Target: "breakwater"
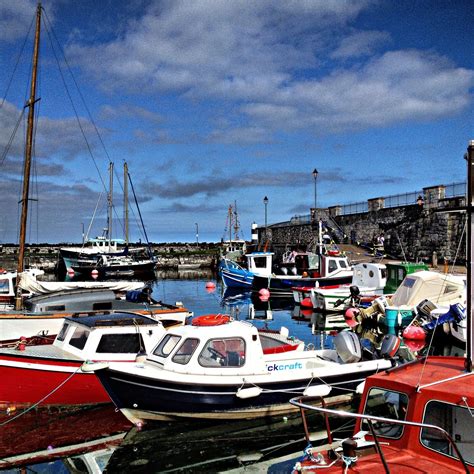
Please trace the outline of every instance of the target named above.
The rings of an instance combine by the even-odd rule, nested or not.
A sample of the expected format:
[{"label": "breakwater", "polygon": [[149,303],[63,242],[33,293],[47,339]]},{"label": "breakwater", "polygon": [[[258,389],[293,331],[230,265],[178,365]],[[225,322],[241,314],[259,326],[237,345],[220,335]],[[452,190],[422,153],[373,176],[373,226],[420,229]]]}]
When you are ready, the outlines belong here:
[{"label": "breakwater", "polygon": [[[220,244],[214,243],[191,244],[181,243],[173,244],[152,244],[151,248],[156,259],[157,263],[157,268],[168,269],[205,268],[214,269],[218,261]],[[27,267],[34,266],[42,269],[47,272],[56,272],[62,263],[59,251],[61,247],[76,245],[81,244],[30,244],[26,246],[26,252],[25,263]],[[18,253],[18,245],[14,244],[5,244],[0,246],[0,266],[5,269],[10,270],[16,269]],[[131,248],[138,245],[130,245]]]},{"label": "breakwater", "polygon": [[259,242],[264,242],[266,233],[268,244],[279,255],[295,245],[305,248],[316,246],[318,238],[319,219],[330,236],[336,243],[346,243],[362,245],[369,248],[382,236],[384,252],[390,257],[430,263],[442,263],[446,260],[450,264],[462,265],[466,262],[465,220],[465,196],[446,196],[444,185],[425,188],[415,203],[388,208],[384,207],[384,198],[375,198],[368,201],[367,211],[341,215],[341,206],[334,206],[327,208],[319,208],[311,213],[312,219],[293,219],[287,222],[268,225],[265,233],[265,227],[258,227]]}]

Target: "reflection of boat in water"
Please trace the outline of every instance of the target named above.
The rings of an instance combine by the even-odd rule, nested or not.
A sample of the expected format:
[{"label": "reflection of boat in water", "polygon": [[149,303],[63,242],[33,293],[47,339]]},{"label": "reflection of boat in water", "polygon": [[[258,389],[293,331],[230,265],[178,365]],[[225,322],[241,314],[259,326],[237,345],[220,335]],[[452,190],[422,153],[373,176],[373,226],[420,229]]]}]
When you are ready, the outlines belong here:
[{"label": "reflection of boat in water", "polygon": [[[0,439],[0,451],[2,455],[0,461],[0,469],[11,469],[23,467],[29,467],[31,472],[40,472],[44,470],[37,464],[48,463],[49,472],[100,472],[107,462],[114,449],[121,443],[126,433],[130,428],[130,423],[110,405],[85,409],[63,410],[45,409],[36,409],[22,415],[15,419],[16,413],[8,418],[1,416],[0,421],[2,432]],[[101,470],[96,470],[99,465]],[[34,464],[35,468],[31,469]],[[95,465],[96,469],[92,470]]]},{"label": "reflection of boat in water", "polygon": [[[241,468],[260,459],[269,459],[303,449],[307,445],[302,435],[299,415],[294,414],[272,419],[246,420],[235,420],[231,423],[217,420],[211,422],[207,421],[176,422],[170,423],[162,422],[158,425],[150,426],[140,431],[132,429],[118,448],[113,453],[107,466],[109,472],[126,472],[130,470],[131,463],[137,459],[141,460],[147,472],[222,472],[232,469]],[[323,421],[320,417],[313,417],[308,420],[310,425],[316,432],[322,429]],[[338,406],[350,409],[349,396],[344,396],[339,401]],[[187,453],[181,456],[177,453]]]}]

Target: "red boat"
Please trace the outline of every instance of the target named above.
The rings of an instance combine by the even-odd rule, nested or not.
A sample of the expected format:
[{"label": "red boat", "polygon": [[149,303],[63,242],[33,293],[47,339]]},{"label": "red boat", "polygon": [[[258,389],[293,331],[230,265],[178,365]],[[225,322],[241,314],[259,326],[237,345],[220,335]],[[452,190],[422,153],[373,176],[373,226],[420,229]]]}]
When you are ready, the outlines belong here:
[{"label": "red boat", "polygon": [[104,361],[135,361],[138,353],[151,350],[156,342],[166,330],[162,323],[150,317],[133,313],[106,313],[97,315],[65,318],[63,327],[52,345],[18,346],[14,348],[0,348],[0,406],[15,407],[26,404],[55,405],[86,405],[110,402],[110,398],[94,374],[81,371],[81,366],[85,360]]},{"label": "red boat", "polygon": [[[472,357],[474,353],[473,307],[474,299],[474,267],[473,263],[474,231],[474,198],[474,140],[468,146],[468,193],[467,200],[468,234],[467,262],[469,263],[467,285],[467,340],[465,357],[439,357],[429,356],[405,365],[381,372],[366,379],[358,413],[330,410],[323,406],[312,406],[309,399],[293,399],[291,403],[300,407],[304,419],[306,409],[325,413],[329,446],[317,448],[309,446],[302,460],[295,464],[293,472],[339,472],[355,473],[364,472],[418,473],[461,472],[474,473],[474,375],[472,371]],[[328,419],[329,415],[356,418],[355,435],[340,442],[333,443]],[[306,439],[310,442],[310,436],[305,422]]]}]

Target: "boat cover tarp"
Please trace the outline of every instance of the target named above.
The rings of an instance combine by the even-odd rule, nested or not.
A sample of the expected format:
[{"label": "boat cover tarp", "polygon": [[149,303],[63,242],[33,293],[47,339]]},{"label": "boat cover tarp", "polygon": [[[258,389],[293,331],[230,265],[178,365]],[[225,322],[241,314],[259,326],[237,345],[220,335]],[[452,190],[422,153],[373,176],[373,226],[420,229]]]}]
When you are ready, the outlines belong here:
[{"label": "boat cover tarp", "polygon": [[465,279],[460,276],[439,273],[431,271],[421,271],[406,276],[402,283],[396,291],[391,299],[393,306],[400,307],[404,306],[411,307],[415,306],[422,301],[426,299],[438,305],[445,305],[454,304],[465,299]]},{"label": "boat cover tarp", "polygon": [[75,290],[80,289],[107,289],[115,291],[127,291],[140,289],[144,286],[143,282],[127,281],[106,282],[100,281],[59,282],[39,281],[27,273],[22,273],[19,285],[22,289],[37,295],[42,294],[46,294],[59,291]]}]

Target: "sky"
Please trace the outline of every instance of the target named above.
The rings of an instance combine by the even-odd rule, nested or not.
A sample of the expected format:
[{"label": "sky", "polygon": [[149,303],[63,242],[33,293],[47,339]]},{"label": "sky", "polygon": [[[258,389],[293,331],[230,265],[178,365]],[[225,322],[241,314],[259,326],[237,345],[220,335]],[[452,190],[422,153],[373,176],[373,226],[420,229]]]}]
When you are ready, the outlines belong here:
[{"label": "sky", "polygon": [[[474,51],[472,31],[474,8],[471,0],[88,0],[44,0],[43,6],[35,141],[27,235],[28,242],[80,242],[83,234],[100,235],[106,224],[110,160],[115,164],[113,237],[123,238],[123,165],[126,161],[149,241],[156,242],[196,242],[216,242],[228,236],[228,205],[237,206],[242,238],[251,239],[251,223],[272,224],[310,213],[310,208],[349,204],[377,197],[419,191],[424,187],[466,181],[464,155],[469,140],[474,138],[473,121]],[[3,192],[0,210],[0,243],[18,242],[25,130],[36,3],[31,0],[0,0],[0,185]],[[146,238],[138,226],[139,215],[129,186],[131,241]],[[312,171],[316,168],[319,174],[315,182]]]}]

